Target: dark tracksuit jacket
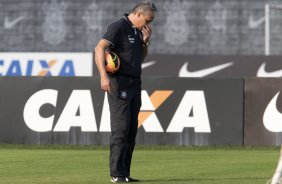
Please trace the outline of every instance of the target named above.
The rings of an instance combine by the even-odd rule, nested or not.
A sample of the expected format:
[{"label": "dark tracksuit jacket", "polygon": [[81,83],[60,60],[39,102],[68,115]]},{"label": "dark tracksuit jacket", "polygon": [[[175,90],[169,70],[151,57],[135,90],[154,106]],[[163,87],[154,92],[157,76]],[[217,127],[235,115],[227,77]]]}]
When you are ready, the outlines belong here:
[{"label": "dark tracksuit jacket", "polygon": [[107,93],[110,110],[111,129],[110,148],[110,175],[115,177],[120,176],[130,176],[130,168],[132,156],[135,144],[135,138],[137,133],[138,123],[138,116],[141,106],[141,66],[143,51],[143,40],[141,31],[134,27],[130,20],[128,18],[128,14],[125,14],[122,18],[108,26],[107,30],[103,37],[105,40],[111,44],[110,50],[116,53],[120,59],[120,67],[117,73],[113,74],[109,74],[109,77],[111,84],[110,92]]}]

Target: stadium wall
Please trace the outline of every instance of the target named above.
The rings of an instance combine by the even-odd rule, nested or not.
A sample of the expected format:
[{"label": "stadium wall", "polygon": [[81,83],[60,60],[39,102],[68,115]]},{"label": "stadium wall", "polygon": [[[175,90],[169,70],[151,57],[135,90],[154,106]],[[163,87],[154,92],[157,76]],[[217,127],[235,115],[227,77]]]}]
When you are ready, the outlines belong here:
[{"label": "stadium wall", "polygon": [[[155,20],[152,25],[154,34],[151,39],[150,52],[153,54],[172,54],[195,55],[259,55],[264,54],[265,46],[264,34],[265,16],[265,3],[281,5],[281,0],[222,0],[218,1],[208,0],[154,0],[158,8],[158,13]],[[1,36],[0,49],[1,52],[91,52],[106,30],[106,27],[112,22],[122,17],[124,13],[128,13],[131,9],[140,0],[124,0],[120,1],[110,0],[84,0],[80,1],[74,0],[0,0],[0,38]],[[270,42],[270,55],[277,55],[281,54],[282,42],[281,10],[273,8],[271,12],[270,17],[270,33],[271,37]]]}]

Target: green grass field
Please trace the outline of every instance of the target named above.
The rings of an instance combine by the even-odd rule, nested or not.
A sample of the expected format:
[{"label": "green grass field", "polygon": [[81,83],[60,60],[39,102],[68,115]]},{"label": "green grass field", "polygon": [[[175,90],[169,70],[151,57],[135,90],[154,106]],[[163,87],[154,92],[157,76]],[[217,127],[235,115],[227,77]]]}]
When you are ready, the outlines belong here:
[{"label": "green grass field", "polygon": [[[161,146],[155,147],[141,146],[137,146],[134,155],[132,167],[132,177],[141,179],[143,184],[238,184],[265,184],[272,175],[276,167],[279,154],[279,148],[275,147],[249,147],[245,148],[239,147],[179,147]],[[109,156],[109,151],[107,147],[91,146],[35,146],[13,145],[0,145],[0,183],[7,184],[53,184],[57,183],[72,184],[103,184],[110,183],[108,158]]]}]

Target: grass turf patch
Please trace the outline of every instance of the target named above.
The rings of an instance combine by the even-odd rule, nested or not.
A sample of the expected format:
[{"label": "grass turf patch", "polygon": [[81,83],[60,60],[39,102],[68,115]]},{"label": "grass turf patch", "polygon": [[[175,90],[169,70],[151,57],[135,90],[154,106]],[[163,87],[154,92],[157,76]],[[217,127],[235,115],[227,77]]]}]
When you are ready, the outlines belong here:
[{"label": "grass turf patch", "polygon": [[[247,184],[260,183],[265,184],[272,175],[276,167],[279,155],[279,148],[275,147],[241,147],[237,146],[193,147],[167,146],[137,146],[133,156],[131,176],[142,180],[142,183],[163,184],[184,184],[188,183],[207,184],[239,184]],[[80,146],[58,145],[0,145],[0,183],[7,184],[20,184],[24,183],[33,184],[42,183],[87,184],[102,184],[110,183],[109,170],[109,151],[108,146]]]}]

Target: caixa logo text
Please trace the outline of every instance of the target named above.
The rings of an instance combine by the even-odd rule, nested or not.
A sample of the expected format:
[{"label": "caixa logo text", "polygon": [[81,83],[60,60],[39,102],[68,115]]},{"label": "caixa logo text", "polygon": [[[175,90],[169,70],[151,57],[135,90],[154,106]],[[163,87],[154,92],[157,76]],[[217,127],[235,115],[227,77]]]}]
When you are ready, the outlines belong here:
[{"label": "caixa logo text", "polygon": [[[26,102],[23,113],[23,117],[26,124],[31,130],[38,132],[48,132],[52,131],[57,132],[68,132],[71,127],[80,127],[82,132],[96,132],[98,131],[93,104],[92,103],[100,99],[92,99],[91,92],[90,90],[73,90],[66,103],[63,108],[62,113],[55,118],[55,113],[49,113],[48,115],[40,113],[42,107],[46,105],[50,105],[56,108],[58,97],[58,90],[50,89],[43,89],[33,94]],[[150,96],[144,89],[142,92],[142,104],[141,111],[139,115],[139,127],[142,126],[146,132],[182,132],[184,128],[189,127],[194,128],[194,132],[211,133],[210,125],[204,92],[202,91],[186,91],[175,111],[166,130],[165,131],[158,117],[162,115],[155,112],[173,93],[173,91],[165,90],[160,90],[154,91]],[[110,132],[110,119],[109,106],[107,100],[107,95],[105,95],[101,117],[99,132]],[[168,106],[168,110],[171,111],[171,110]]]},{"label": "caixa logo text", "polygon": [[69,59],[65,60],[58,60],[54,59],[50,60],[46,60],[42,59],[36,60],[28,59],[30,60],[21,60],[17,59],[11,60],[6,60],[0,59],[0,76],[74,76],[76,75],[73,60]]}]

